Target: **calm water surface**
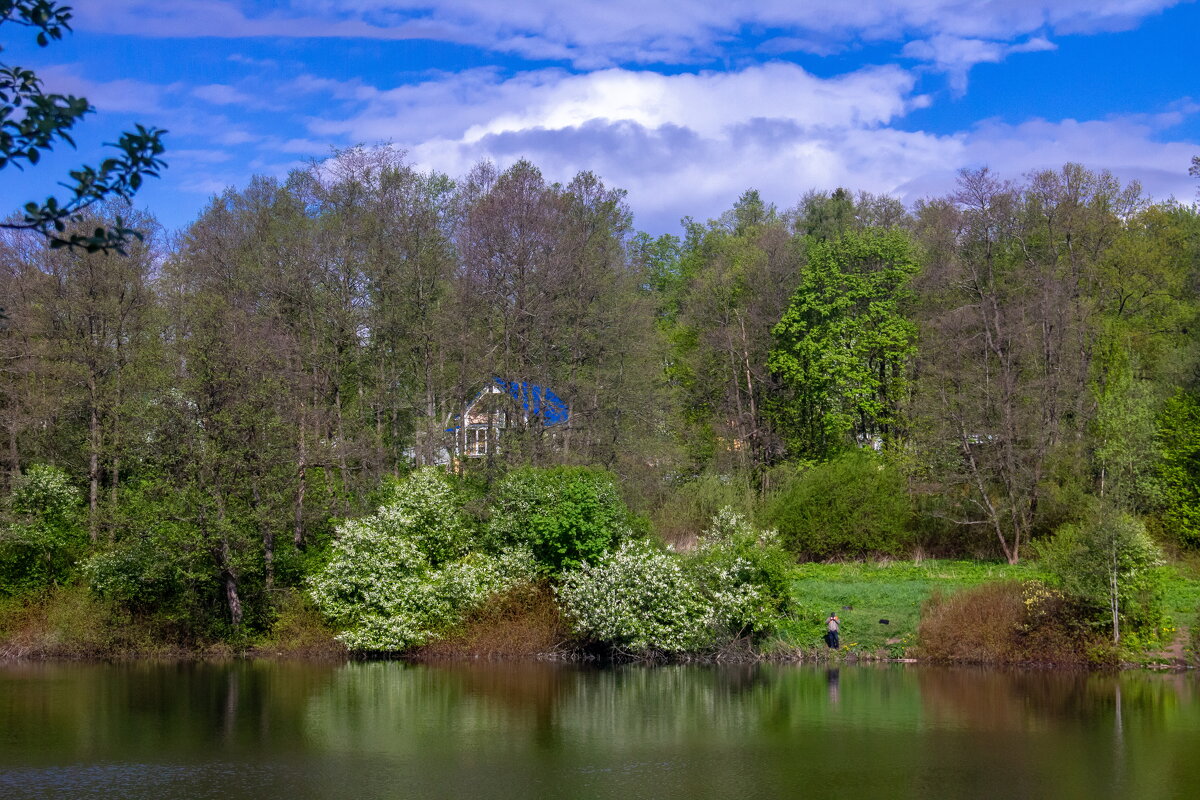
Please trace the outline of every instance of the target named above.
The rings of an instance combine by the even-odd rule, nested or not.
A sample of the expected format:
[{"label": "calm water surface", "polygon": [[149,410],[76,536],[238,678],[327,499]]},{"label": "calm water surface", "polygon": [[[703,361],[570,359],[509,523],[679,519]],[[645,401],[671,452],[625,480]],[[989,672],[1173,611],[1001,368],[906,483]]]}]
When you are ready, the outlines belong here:
[{"label": "calm water surface", "polygon": [[1200,798],[1200,680],[1194,675],[1128,673],[1120,676],[934,668],[894,665],[833,670],[789,666],[580,669],[542,665],[416,666],[393,662],[328,665],[265,663],[217,665],[0,665],[0,798],[287,798],[724,798],[888,797],[893,798]]}]

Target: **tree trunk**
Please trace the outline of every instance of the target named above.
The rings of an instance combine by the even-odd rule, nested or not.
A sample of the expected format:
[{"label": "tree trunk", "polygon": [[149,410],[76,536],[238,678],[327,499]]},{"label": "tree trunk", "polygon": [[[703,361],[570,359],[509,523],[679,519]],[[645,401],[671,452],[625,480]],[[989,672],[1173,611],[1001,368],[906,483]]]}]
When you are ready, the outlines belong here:
[{"label": "tree trunk", "polygon": [[228,538],[222,533],[221,544],[221,552],[223,564],[222,569],[222,578],[224,585],[227,603],[231,617],[231,623],[235,628],[241,625],[243,618],[243,611],[241,602],[238,594],[236,577],[232,570]]},{"label": "tree trunk", "polygon": [[342,407],[341,385],[335,387],[335,419],[337,439],[337,451],[341,486],[338,494],[341,500],[343,515],[348,514],[349,510],[346,500],[346,496],[349,486],[349,471],[345,451],[345,440]]},{"label": "tree trunk", "polygon": [[90,370],[87,383],[89,398],[89,426],[88,430],[89,454],[88,468],[89,490],[89,505],[88,524],[90,540],[94,543],[98,538],[98,506],[100,469],[99,462],[100,438],[100,423],[97,402],[97,385],[95,373]]},{"label": "tree trunk", "polygon": [[226,528],[227,524],[223,499],[217,494],[218,527],[220,539],[218,548],[216,553],[232,625],[236,628],[240,626],[243,620],[243,610],[237,587],[237,579],[233,567],[228,535]]},{"label": "tree trunk", "polygon": [[306,411],[302,405],[299,430],[299,450],[298,479],[294,504],[293,527],[293,543],[297,549],[302,549],[304,541],[303,510],[306,491],[307,461],[307,450],[305,430]]},{"label": "tree trunk", "polygon": [[1114,645],[1119,645],[1120,641],[1119,616],[1118,569],[1118,562],[1116,549],[1114,545],[1110,573],[1110,608],[1112,619]]}]

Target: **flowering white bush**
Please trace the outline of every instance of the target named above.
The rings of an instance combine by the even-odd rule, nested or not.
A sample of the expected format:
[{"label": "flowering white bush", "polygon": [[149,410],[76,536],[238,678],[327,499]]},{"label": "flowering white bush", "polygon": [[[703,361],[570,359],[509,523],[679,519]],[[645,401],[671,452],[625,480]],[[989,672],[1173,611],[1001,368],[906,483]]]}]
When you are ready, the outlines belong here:
[{"label": "flowering white bush", "polygon": [[565,573],[556,595],[577,636],[622,650],[645,655],[705,651],[738,637],[767,635],[779,624],[786,599],[790,559],[776,542],[773,531],[761,532],[727,508],[717,514],[694,553],[680,554],[661,550],[644,541],[629,541],[596,563]]},{"label": "flowering white bush", "polygon": [[417,470],[395,487],[390,498],[379,508],[374,518],[379,526],[397,536],[414,539],[419,549],[435,564],[459,558],[466,553],[469,543],[469,529],[453,489],[444,472],[436,467],[425,467]]},{"label": "flowering white bush", "polygon": [[724,506],[714,515],[707,528],[700,537],[700,543],[701,547],[717,545],[742,537],[746,537],[761,541],[765,544],[774,542],[778,536],[777,532],[773,530],[760,531],[754,527],[744,515],[735,511],[731,506]]},{"label": "flowering white bush", "polygon": [[707,622],[708,606],[697,585],[686,572],[676,555],[660,550],[643,540],[632,540],[625,543],[594,565],[587,564],[564,574],[557,596],[576,634],[626,650],[639,653],[675,653],[702,649],[709,641]]},{"label": "flowering white bush", "polygon": [[778,541],[778,533],[773,530],[758,530],[744,516],[725,506],[713,518],[691,557],[697,582],[704,588],[710,603],[709,623],[717,638],[768,634],[779,624],[788,600],[788,584],[791,560]]},{"label": "flowering white bush", "polygon": [[69,475],[62,469],[50,465],[34,464],[14,479],[11,498],[13,510],[18,514],[55,522],[69,517],[82,501],[82,492],[71,483]]},{"label": "flowering white bush", "polygon": [[468,530],[444,478],[432,470],[420,470],[397,488],[394,499],[373,516],[340,524],[332,557],[326,567],[309,580],[309,593],[320,610],[344,631],[339,636],[351,649],[401,651],[425,644],[494,594],[534,578],[536,570],[532,555],[526,550],[508,550],[497,556],[474,553],[464,554]]},{"label": "flowering white bush", "polygon": [[23,473],[14,478],[9,502],[12,515],[3,515],[9,519],[0,522],[0,594],[15,593],[67,581],[76,560],[86,548],[88,538],[81,512],[82,492],[71,483],[68,473],[57,467],[46,465],[32,465]]}]

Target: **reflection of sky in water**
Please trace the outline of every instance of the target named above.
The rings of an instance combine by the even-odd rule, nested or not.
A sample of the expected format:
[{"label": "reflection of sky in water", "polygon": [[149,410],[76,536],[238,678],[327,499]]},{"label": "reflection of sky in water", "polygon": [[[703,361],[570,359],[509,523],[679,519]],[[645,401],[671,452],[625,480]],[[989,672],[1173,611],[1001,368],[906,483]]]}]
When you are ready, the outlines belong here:
[{"label": "reflection of sky in water", "polygon": [[587,670],[541,664],[429,667],[384,662],[337,665],[246,663],[228,665],[26,665],[0,668],[0,797],[266,798],[591,797],[707,798],[796,796],[981,797],[1200,797],[1200,773],[1191,765],[1200,748],[1200,707],[1195,676],[941,669],[891,665],[834,669],[765,665],[719,669],[674,666]]}]

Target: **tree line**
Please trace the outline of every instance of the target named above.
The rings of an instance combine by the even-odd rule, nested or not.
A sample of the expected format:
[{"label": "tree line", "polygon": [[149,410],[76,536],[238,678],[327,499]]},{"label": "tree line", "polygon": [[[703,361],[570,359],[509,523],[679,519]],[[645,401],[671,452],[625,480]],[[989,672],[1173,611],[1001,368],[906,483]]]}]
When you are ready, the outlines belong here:
[{"label": "tree line", "polygon": [[[956,192],[907,207],[893,198],[843,190],[810,193],[783,212],[749,190],[717,220],[685,220],[680,236],[637,233],[623,193],[589,172],[555,184],[524,160],[503,171],[485,162],[460,179],[416,169],[392,148],[354,148],[278,180],[258,177],[213,199],[196,220],[175,236],[163,233],[151,215],[115,202],[91,210],[85,229],[120,219],[148,235],[120,254],[58,248],[11,230],[0,239],[0,444],[5,521],[0,547],[0,592],[11,594],[76,578],[123,589],[125,601],[190,630],[254,629],[268,625],[275,596],[300,584],[327,555],[336,521],[371,510],[387,481],[422,465],[442,464],[484,492],[514,466],[592,465],[615,472],[632,507],[665,527],[672,499],[699,486],[745,486],[754,497],[771,497],[813,471],[869,450],[915,510],[902,524],[915,542],[940,551],[1020,559],[1033,538],[1079,519],[1091,496],[1140,515],[1181,545],[1200,545],[1200,393],[1195,329],[1200,268],[1200,210],[1182,203],[1148,201],[1137,186],[1072,164],[1010,182],[983,170],[963,172]],[[513,407],[499,446],[472,460],[453,452],[453,419],[496,377],[551,388],[570,409],[567,422],[551,427]],[[61,498],[77,492],[76,516],[64,522]]]}]

